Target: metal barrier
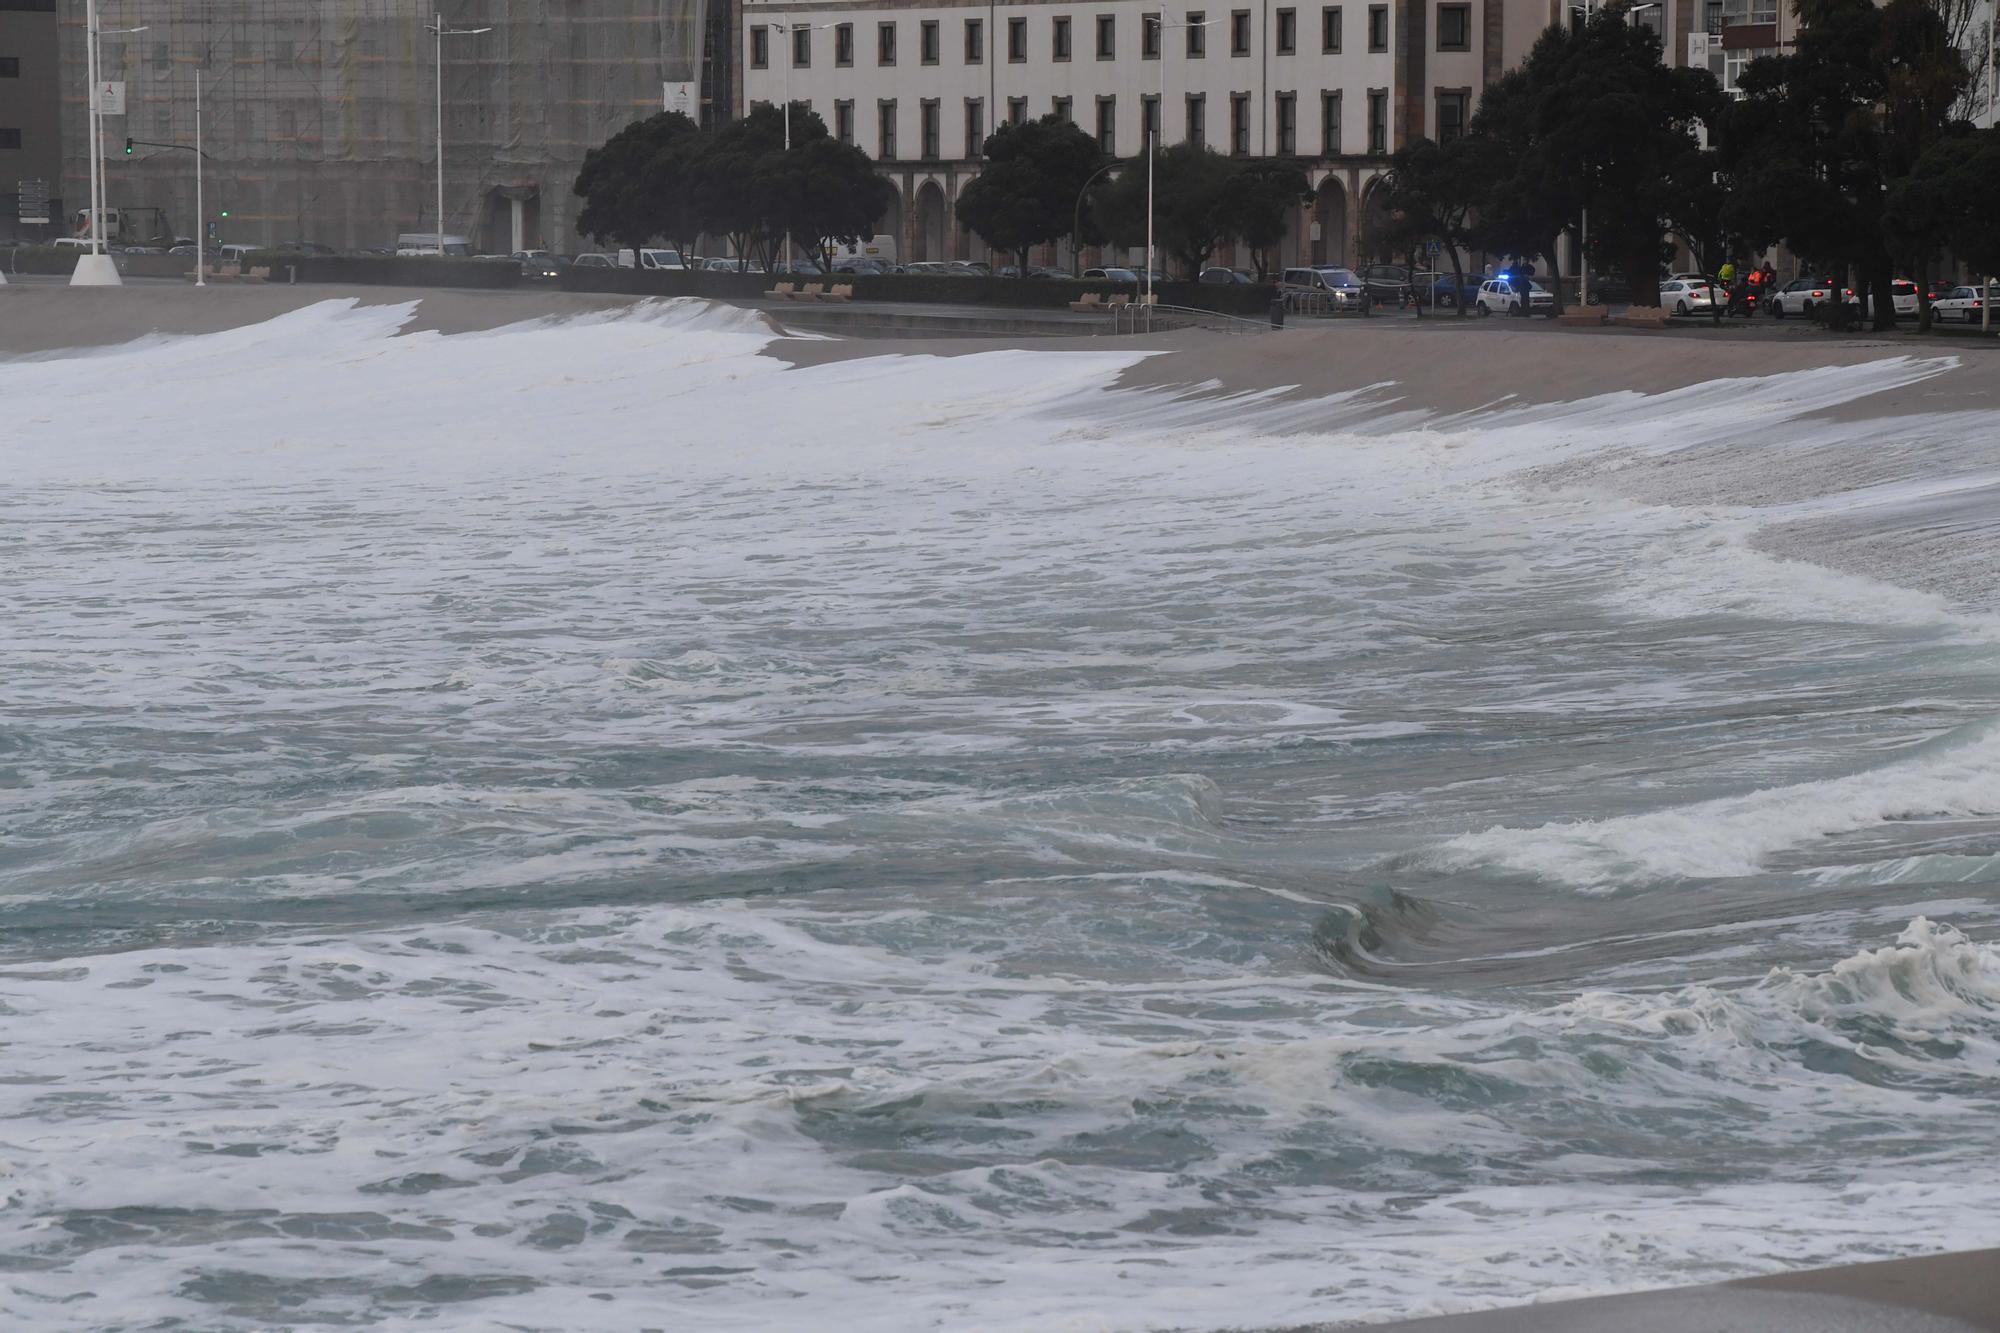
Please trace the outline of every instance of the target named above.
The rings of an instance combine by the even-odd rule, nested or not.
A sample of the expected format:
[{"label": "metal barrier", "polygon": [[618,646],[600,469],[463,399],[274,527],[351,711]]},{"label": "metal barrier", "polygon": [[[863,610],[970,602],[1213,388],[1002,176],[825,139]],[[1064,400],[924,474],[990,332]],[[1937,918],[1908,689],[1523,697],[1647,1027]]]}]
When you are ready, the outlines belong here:
[{"label": "metal barrier", "polygon": [[1113,334],[1152,332],[1156,326],[1166,328],[1201,327],[1232,334],[1271,332],[1272,326],[1266,321],[1254,320],[1221,312],[1185,306],[1135,303],[1111,307]]}]

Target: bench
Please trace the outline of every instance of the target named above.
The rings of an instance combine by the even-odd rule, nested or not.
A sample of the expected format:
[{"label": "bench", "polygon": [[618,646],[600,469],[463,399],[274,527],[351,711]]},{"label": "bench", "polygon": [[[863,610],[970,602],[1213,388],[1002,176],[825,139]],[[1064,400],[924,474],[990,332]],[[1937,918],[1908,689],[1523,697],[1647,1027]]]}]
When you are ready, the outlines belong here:
[{"label": "bench", "polygon": [[852,300],[853,292],[853,284],[837,284],[825,293],[821,299],[831,302],[845,303]]},{"label": "bench", "polygon": [[1636,306],[1628,308],[1618,321],[1622,326],[1639,328],[1662,329],[1667,328],[1672,317],[1671,312],[1663,307],[1643,307]]},{"label": "bench", "polygon": [[820,299],[824,291],[824,283],[806,283],[791,294],[791,299],[798,301],[815,302]]},{"label": "bench", "polygon": [[1108,305],[1113,308],[1128,306],[1132,303],[1132,298],[1126,294],[1115,294],[1110,297]]},{"label": "bench", "polygon": [[1088,312],[1102,308],[1104,303],[1101,293],[1085,293],[1080,299],[1070,303],[1070,309],[1075,312]]},{"label": "bench", "polygon": [[1577,308],[1573,307],[1565,310],[1559,317],[1559,322],[1566,326],[1584,327],[1601,326],[1606,323],[1608,316],[1602,307],[1589,307]]},{"label": "bench", "polygon": [[774,284],[767,294],[770,298],[783,299],[790,299],[795,289],[795,284],[789,281]]}]

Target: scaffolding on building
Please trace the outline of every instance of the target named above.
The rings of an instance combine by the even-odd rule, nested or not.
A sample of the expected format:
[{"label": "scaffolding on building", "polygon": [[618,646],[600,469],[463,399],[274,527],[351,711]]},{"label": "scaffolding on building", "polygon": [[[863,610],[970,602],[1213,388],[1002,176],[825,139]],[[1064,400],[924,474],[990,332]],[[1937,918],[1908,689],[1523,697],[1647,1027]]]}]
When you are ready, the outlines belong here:
[{"label": "scaffolding on building", "polygon": [[[569,248],[577,205],[570,187],[585,155],[629,122],[660,111],[674,84],[696,87],[704,121],[727,120],[731,99],[726,42],[716,59],[717,13],[727,33],[729,0],[328,0],[100,0],[104,78],[127,84],[127,115],[108,123],[110,205],[162,208],[182,236],[207,221],[219,240],[266,244],[302,239],[351,249],[390,246],[401,233],[437,231],[467,235],[482,249]],[[87,177],[83,5],[76,2],[63,15],[66,195],[80,198]],[[195,218],[192,153],[145,147],[126,157],[122,140],[193,145],[195,71],[203,70],[208,219]],[[449,40],[443,54],[444,219],[435,218],[437,68],[429,27],[438,11],[449,27],[491,27],[492,32]]]}]

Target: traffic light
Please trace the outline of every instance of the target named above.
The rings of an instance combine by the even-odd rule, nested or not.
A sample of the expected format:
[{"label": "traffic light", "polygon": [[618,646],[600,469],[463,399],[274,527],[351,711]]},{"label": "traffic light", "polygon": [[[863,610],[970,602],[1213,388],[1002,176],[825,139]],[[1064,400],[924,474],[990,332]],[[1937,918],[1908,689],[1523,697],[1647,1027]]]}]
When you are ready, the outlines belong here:
[{"label": "traffic light", "polygon": [[135,142],[133,138],[128,137],[125,142],[125,154],[128,156],[134,155],[135,149]]},{"label": "traffic light", "polygon": [[230,216],[230,211],[227,209],[221,209],[219,216],[226,219]]}]

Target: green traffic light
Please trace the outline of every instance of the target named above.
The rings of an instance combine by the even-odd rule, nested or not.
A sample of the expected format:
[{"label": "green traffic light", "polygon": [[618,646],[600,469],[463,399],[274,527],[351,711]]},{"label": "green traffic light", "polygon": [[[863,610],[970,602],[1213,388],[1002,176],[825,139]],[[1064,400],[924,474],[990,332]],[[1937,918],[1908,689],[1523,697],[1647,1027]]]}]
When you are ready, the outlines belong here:
[{"label": "green traffic light", "polygon": [[225,218],[230,217],[230,211],[226,209],[220,211],[220,217]]},{"label": "green traffic light", "polygon": [[135,141],[128,137],[125,146],[125,153],[129,156],[134,154],[135,150]]}]

